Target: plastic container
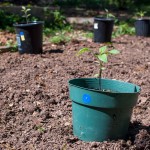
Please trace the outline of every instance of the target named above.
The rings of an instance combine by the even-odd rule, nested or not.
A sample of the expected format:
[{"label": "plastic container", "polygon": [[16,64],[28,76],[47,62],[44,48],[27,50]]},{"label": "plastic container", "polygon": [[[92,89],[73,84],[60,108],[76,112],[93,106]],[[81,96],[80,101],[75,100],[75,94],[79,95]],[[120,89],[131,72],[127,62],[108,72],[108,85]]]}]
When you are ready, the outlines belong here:
[{"label": "plastic container", "polygon": [[27,24],[26,23],[18,24],[14,24],[14,25],[16,32],[16,36],[18,47],[18,49],[20,54],[27,53],[34,54],[38,54],[42,53],[43,31],[43,22],[41,21],[34,21],[36,22],[31,22]]},{"label": "plastic container", "polygon": [[94,42],[103,43],[107,42],[111,42],[111,38],[114,24],[114,19],[110,18],[106,19],[108,18],[95,17],[94,20]]},{"label": "plastic container", "polygon": [[135,24],[135,28],[136,34],[137,36],[150,37],[150,19],[140,19],[136,20]]},{"label": "plastic container", "polygon": [[103,89],[111,91],[112,92],[107,92],[99,91],[99,84],[98,79],[94,78],[81,78],[77,79],[73,79],[69,81],[69,88],[70,98],[72,101],[72,106],[73,128],[73,132],[75,136],[84,141],[102,141],[110,139],[111,140],[115,140],[125,138],[128,131],[128,128],[132,112],[132,110],[135,105],[137,101],[140,90],[140,87],[134,84],[129,83],[116,80],[105,79],[101,79],[102,90]]}]

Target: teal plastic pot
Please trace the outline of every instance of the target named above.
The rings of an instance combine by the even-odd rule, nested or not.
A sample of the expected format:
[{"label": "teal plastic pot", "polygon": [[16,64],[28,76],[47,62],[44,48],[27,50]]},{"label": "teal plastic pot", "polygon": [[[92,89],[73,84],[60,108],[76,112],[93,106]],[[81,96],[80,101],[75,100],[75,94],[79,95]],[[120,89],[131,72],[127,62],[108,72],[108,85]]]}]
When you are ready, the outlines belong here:
[{"label": "teal plastic pot", "polygon": [[99,79],[93,78],[79,78],[77,79],[73,79],[69,81],[69,90],[70,98],[72,101],[72,106],[73,128],[73,134],[83,141],[95,141],[114,140],[121,139],[125,138],[127,133],[130,120],[132,114],[132,110],[135,105],[137,101],[140,90],[140,87],[134,84],[129,83],[116,80],[105,79],[101,79],[101,86],[106,92],[98,90],[99,88]]}]

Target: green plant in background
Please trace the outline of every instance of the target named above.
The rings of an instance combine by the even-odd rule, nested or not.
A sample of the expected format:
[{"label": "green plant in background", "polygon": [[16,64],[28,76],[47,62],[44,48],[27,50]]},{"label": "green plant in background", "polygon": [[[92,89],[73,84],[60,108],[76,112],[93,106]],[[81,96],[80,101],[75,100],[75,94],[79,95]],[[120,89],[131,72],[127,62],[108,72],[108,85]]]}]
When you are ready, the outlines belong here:
[{"label": "green plant in background", "polygon": [[129,24],[125,22],[121,22],[116,28],[115,31],[114,31],[112,36],[114,37],[118,37],[118,36],[127,34],[130,35],[134,35],[135,33],[135,28],[130,26],[129,25]]},{"label": "green plant in background", "polygon": [[45,19],[44,17],[45,23],[45,28],[50,28],[50,30],[48,29],[45,30],[45,33],[48,34],[52,32],[51,29],[55,30],[66,29],[71,26],[70,25],[66,20],[66,17],[63,15],[61,11],[58,10],[52,11],[51,12],[48,8],[44,8],[44,13]]},{"label": "green plant in background", "polygon": [[145,15],[147,12],[145,11],[138,11],[137,13],[136,11],[136,16],[141,18],[142,19]]},{"label": "green plant in background", "polygon": [[[16,22],[23,22],[24,21],[24,17],[21,17],[17,14],[11,14],[5,11],[1,10],[0,11],[0,28],[3,29],[4,29],[10,32],[14,32],[14,28],[12,26],[13,23]],[[38,18],[32,17],[31,16],[31,20],[38,20]]]},{"label": "green plant in background", "polygon": [[6,11],[0,10],[0,28],[3,29],[8,29],[9,30],[10,28],[11,33],[13,31],[14,33],[14,27],[12,30],[12,25],[14,21],[17,22],[19,22],[22,18],[19,17],[19,15],[17,15],[4,12]]},{"label": "green plant in background", "polygon": [[14,44],[13,40],[8,40],[6,44],[6,45],[9,49],[9,46],[11,48],[11,52],[15,52],[19,49],[16,48],[18,47],[16,41]]},{"label": "green plant in background", "polygon": [[131,7],[132,5],[133,7],[133,5],[135,1],[136,0],[108,0],[109,2],[109,4],[111,4],[117,7],[118,8],[123,10]]},{"label": "green plant in background", "polygon": [[47,36],[51,35],[55,35],[56,30],[55,32],[55,30],[51,28],[45,27],[43,31],[45,33],[43,34]]},{"label": "green plant in background", "polygon": [[65,27],[67,24],[67,22],[65,16],[63,16],[61,12],[57,10],[53,12],[54,18],[54,22],[57,28],[61,29]]},{"label": "green plant in background", "polygon": [[22,6],[22,10],[21,11],[25,14],[21,17],[24,17],[26,19],[26,23],[30,22],[29,21],[29,16],[31,16],[31,14],[29,14],[29,11],[31,11],[31,9],[24,6]]},{"label": "green plant in background", "polygon": [[67,35],[66,37],[66,33],[65,35],[66,32],[64,31],[60,33],[56,33],[58,34],[50,38],[50,42],[51,42],[55,44],[59,44],[63,43],[63,44],[71,40],[70,39]]},{"label": "green plant in background", "polygon": [[97,60],[96,62],[98,63],[98,74],[95,75],[95,77],[99,78],[99,90],[101,90],[101,84],[102,72],[105,68],[105,63],[109,62],[108,61],[108,56],[110,55],[114,55],[119,53],[119,51],[115,49],[111,49],[107,46],[102,46],[101,48],[100,46],[98,53],[94,53],[91,49],[87,48],[83,48],[78,51],[77,56],[79,56],[84,53],[86,52],[90,52]]},{"label": "green plant in background", "polygon": [[[65,16],[63,16],[61,12],[57,10],[58,11],[49,11],[48,7],[47,9],[44,9],[44,26],[45,26],[44,31],[45,34],[51,34],[52,32],[56,32],[61,29],[62,30],[68,30],[68,32],[71,28],[71,25],[67,22]],[[5,11],[1,10],[0,11],[0,28],[3,29],[7,29],[11,32],[14,32],[14,28],[12,26],[13,23],[16,22],[25,22],[23,21],[29,22],[29,18],[31,20],[41,20],[40,18],[36,17],[36,18],[31,16],[30,18],[30,11],[29,7],[31,6],[24,7],[23,5],[21,12],[22,11],[23,13],[21,18],[18,14],[11,14]]]},{"label": "green plant in background", "polygon": [[94,35],[93,36],[93,32],[87,32],[83,35],[87,38],[91,38],[92,39]]}]

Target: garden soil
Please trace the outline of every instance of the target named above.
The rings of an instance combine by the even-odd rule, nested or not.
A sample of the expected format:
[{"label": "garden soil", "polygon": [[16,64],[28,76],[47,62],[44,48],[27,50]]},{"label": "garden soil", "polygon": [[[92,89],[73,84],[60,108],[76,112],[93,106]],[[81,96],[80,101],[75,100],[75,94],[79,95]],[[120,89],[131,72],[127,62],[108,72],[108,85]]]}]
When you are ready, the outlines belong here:
[{"label": "garden soil", "polygon": [[83,142],[73,135],[72,126],[72,104],[69,97],[68,86],[68,80],[70,79],[82,77],[91,77],[98,72],[97,64],[93,61],[96,61],[88,54],[77,58],[76,54],[79,49],[84,47],[88,47],[95,51],[104,44],[94,43],[92,41],[80,40],[71,40],[70,42],[57,45],[50,43],[43,46],[43,54],[34,55],[32,54],[25,54],[21,55],[17,52],[6,52],[0,54],[0,150],[125,150],[129,149],[136,150],[146,150],[150,149],[150,70],[150,38],[131,36],[126,35],[112,39],[113,45],[116,49],[120,50],[120,54],[109,57],[109,62],[106,66],[107,69],[103,71],[103,78],[109,78],[131,82],[140,86],[141,90],[137,104],[134,109],[126,139],[120,139],[115,141],[93,142]]}]

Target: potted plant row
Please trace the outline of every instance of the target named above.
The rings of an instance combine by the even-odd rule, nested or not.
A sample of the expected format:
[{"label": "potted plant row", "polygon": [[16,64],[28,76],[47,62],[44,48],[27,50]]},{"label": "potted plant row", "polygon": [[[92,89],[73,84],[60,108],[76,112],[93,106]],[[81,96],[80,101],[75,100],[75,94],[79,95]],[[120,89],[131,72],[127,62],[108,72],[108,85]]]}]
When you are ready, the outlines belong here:
[{"label": "potted plant row", "polygon": [[140,90],[140,87],[134,84],[117,80],[102,78],[102,71],[103,71],[109,55],[114,55],[119,53],[119,51],[115,49],[111,49],[110,50],[108,46],[104,46],[99,49],[98,53],[94,53],[93,51],[88,48],[84,48],[80,50],[77,54],[79,56],[84,53],[88,52],[96,58],[99,65],[98,71],[97,78],[77,78],[69,80],[69,90],[70,98],[72,101],[72,107],[73,129],[73,134],[83,141],[94,141],[115,140],[125,138],[127,134],[129,124],[131,117],[132,111],[137,101]]},{"label": "potted plant row", "polygon": [[22,7],[22,11],[24,14],[23,16],[26,20],[26,22],[16,23],[14,25],[16,32],[16,36],[18,48],[20,54],[27,53],[33,54],[37,54],[42,53],[42,49],[43,35],[43,21],[29,21],[29,18],[31,9],[27,8],[23,6]]},{"label": "potted plant row", "polygon": [[[98,43],[102,43],[111,42],[111,40],[114,24],[115,20],[115,16],[110,13],[109,12],[106,8],[105,10],[106,14],[104,17],[98,16],[99,17],[94,17],[94,28],[93,26],[94,37],[93,41]],[[135,25],[135,31],[137,36],[150,37],[150,19],[148,17],[144,17],[146,13],[146,11],[138,11],[136,14],[137,18],[136,16]]]}]

